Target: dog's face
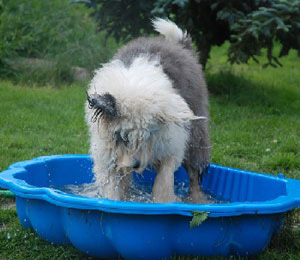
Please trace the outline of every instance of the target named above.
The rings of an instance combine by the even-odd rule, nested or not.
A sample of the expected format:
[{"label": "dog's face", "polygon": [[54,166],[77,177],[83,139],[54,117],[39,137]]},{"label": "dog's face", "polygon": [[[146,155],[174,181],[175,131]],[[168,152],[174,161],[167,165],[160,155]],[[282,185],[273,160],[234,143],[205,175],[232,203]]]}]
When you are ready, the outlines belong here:
[{"label": "dog's face", "polygon": [[117,171],[121,171],[124,173],[129,173],[133,170],[140,173],[147,167],[152,156],[153,145],[157,136],[162,129],[161,122],[154,119],[151,119],[147,122],[139,117],[131,114],[127,115],[123,113],[117,103],[116,99],[110,93],[106,93],[102,95],[95,94],[87,95],[87,98],[89,107],[92,111],[91,119],[93,124],[99,124],[99,131],[103,131],[102,134],[106,136],[105,140],[109,141],[109,146],[115,153],[117,161]]},{"label": "dog's face", "polygon": [[[133,128],[128,128],[127,122],[121,122],[110,134],[112,138],[112,142],[114,146],[116,152],[118,163],[118,170],[121,170],[126,173],[130,173],[134,170],[141,173],[147,166],[152,155],[153,141],[154,134],[147,128],[143,128],[139,125],[137,125]],[[120,125],[125,127],[119,128]]]}]

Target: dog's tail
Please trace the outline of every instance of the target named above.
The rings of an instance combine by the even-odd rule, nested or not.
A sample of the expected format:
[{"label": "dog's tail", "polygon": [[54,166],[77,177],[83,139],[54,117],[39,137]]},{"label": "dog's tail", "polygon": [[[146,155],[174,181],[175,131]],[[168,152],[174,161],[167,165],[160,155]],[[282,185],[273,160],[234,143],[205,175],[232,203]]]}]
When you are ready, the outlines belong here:
[{"label": "dog's tail", "polygon": [[184,32],[174,23],[171,21],[167,19],[158,18],[154,18],[152,21],[153,26],[155,30],[156,31],[165,36],[166,39],[172,41],[172,42],[181,43],[184,47],[188,49],[192,49],[192,40],[190,36],[188,35],[186,31]]}]

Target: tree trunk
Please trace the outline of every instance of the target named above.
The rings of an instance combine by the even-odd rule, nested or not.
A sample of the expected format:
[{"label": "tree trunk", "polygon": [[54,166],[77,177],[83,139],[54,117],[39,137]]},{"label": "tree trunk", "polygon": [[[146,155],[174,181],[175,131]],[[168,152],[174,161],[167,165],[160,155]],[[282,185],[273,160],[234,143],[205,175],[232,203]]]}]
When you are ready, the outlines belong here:
[{"label": "tree trunk", "polygon": [[198,50],[200,54],[200,63],[202,66],[203,71],[205,71],[206,66],[207,62],[210,57],[209,53],[210,55],[211,46],[207,40],[205,39],[201,39],[198,44]]}]

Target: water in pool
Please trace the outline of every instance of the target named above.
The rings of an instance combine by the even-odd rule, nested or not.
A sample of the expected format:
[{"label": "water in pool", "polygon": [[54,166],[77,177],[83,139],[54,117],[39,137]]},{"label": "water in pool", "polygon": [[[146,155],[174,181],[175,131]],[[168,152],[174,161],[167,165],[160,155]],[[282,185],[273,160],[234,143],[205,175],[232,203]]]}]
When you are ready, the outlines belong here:
[{"label": "water in pool", "polygon": [[[65,193],[93,198],[101,198],[101,195],[99,191],[99,186],[94,183],[85,183],[87,184],[75,185],[67,185],[56,187],[51,187],[61,191]],[[135,202],[140,202],[153,203],[151,192],[151,187],[142,186],[137,184],[133,181],[131,181],[129,187],[129,188],[126,192],[126,196],[124,201]],[[189,188],[187,183],[178,183],[176,187],[176,192],[180,197],[184,203],[193,203],[191,199],[187,194],[189,193]],[[202,203],[208,204],[223,203],[225,201],[219,201],[207,194]]]}]

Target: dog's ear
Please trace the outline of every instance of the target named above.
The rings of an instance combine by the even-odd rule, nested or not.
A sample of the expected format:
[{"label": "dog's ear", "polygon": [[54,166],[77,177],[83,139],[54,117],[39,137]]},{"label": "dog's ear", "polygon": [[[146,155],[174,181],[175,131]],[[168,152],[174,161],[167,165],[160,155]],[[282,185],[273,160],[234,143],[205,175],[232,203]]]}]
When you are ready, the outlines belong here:
[{"label": "dog's ear", "polygon": [[116,105],[116,99],[111,94],[107,93],[101,95],[94,93],[96,94],[90,94],[90,96],[87,92],[87,99],[89,107],[89,108],[94,110],[94,113],[92,117],[92,121],[95,122],[98,118],[100,116],[106,115],[111,117],[115,117],[118,116],[118,113]]},{"label": "dog's ear", "polygon": [[179,123],[184,123],[192,120],[207,119],[206,117],[202,116],[196,116],[189,107],[188,105],[183,98],[178,95],[176,95],[169,99],[168,105],[163,108],[161,113],[158,115],[158,119],[161,121]]}]

